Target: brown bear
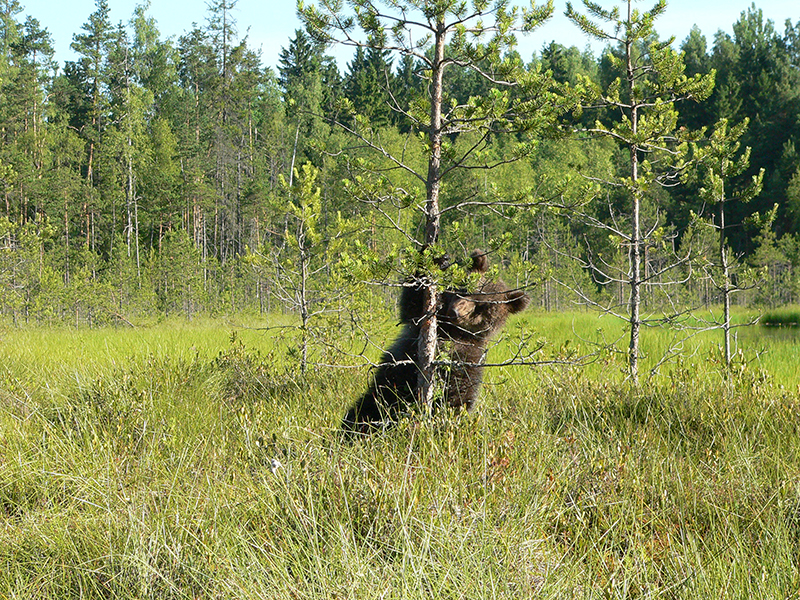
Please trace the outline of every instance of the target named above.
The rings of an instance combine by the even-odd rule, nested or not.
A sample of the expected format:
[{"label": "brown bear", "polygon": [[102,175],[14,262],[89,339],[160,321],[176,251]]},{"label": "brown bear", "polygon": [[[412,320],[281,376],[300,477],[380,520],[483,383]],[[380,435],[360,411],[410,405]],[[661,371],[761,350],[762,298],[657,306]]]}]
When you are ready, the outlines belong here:
[{"label": "brown bear", "polygon": [[[472,408],[477,398],[484,371],[482,363],[489,339],[502,328],[508,316],[526,309],[530,299],[523,291],[510,289],[502,280],[491,281],[485,277],[490,265],[486,252],[474,251],[471,256],[470,273],[481,274],[475,291],[447,290],[440,295],[437,312],[438,339],[449,347],[450,367],[442,373],[445,383],[443,403],[452,407]],[[407,282],[402,291],[399,306],[403,331],[391,347],[384,353],[368,389],[348,411],[342,422],[342,431],[347,434],[366,433],[383,425],[389,425],[412,406],[416,397],[418,369],[417,365],[419,324],[422,316],[422,286]],[[447,258],[441,259],[440,266],[447,268]]]}]

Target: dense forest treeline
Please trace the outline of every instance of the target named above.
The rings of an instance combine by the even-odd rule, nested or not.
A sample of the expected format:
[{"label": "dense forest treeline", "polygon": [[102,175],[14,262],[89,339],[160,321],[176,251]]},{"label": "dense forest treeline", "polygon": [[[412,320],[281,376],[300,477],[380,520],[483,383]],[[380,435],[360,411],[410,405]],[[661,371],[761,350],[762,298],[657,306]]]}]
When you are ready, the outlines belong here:
[{"label": "dense forest treeline", "polygon": [[[343,130],[359,130],[423,166],[426,142],[403,115],[426,101],[426,89],[415,61],[373,48],[359,48],[346,65],[338,65],[312,36],[298,29],[284,44],[277,72],[264,66],[231,15],[236,0],[210,1],[205,22],[176,39],[164,39],[142,3],[127,23],[112,24],[106,0],[101,0],[71,42],[79,59],[56,65],[50,35],[18,0],[7,0],[0,9],[0,195],[0,313],[12,321],[127,322],[139,315],[226,311],[306,311],[312,305],[356,307],[354,298],[344,298],[369,251],[391,258],[417,224],[402,208],[419,198],[414,181]],[[781,32],[754,4],[733,25],[733,36],[720,31],[709,42],[696,27],[679,45],[687,76],[714,74],[715,86],[706,100],[677,103],[679,128],[694,132],[698,149],[720,120],[749,124],[742,134],[740,155],[750,148],[748,166],[729,181],[725,239],[740,264],[741,302],[774,305],[798,301],[800,278],[800,24],[787,20]],[[502,210],[460,210],[471,199],[507,198],[534,188],[538,198],[557,199],[579,194],[582,183],[625,172],[625,150],[611,139],[567,134],[616,117],[587,106],[564,114],[556,131],[539,139],[519,161],[510,160],[518,148],[512,134],[498,134],[480,149],[504,166],[456,173],[442,190],[443,222],[460,250],[498,245],[507,279],[528,287],[538,306],[555,310],[574,300],[568,281],[598,297],[624,297],[623,284],[602,285],[587,267],[589,252],[610,264],[625,262],[625,252],[598,229],[542,202],[512,217]],[[701,216],[716,224],[717,208],[705,199],[703,167],[695,166],[645,198],[644,212],[651,225],[665,230],[661,245],[678,254],[692,242],[694,256],[714,253],[714,230],[703,231]],[[527,69],[550,73],[555,88],[594,84],[606,90],[620,73],[618,49],[609,45],[599,56],[553,41],[524,64]],[[667,301],[692,307],[720,302],[720,287],[687,263]],[[454,65],[445,86],[454,103],[492,94],[492,83]],[[597,219],[614,219],[617,192],[611,189],[588,208]],[[381,178],[388,177],[408,195],[389,204],[379,201]],[[370,285],[357,299],[377,309],[390,304],[373,300],[392,291]],[[763,187],[756,197],[735,194],[763,169]],[[654,243],[644,265],[657,271],[664,250]],[[472,143],[466,134],[451,137],[452,148]],[[645,308],[660,301],[644,292]]]}]

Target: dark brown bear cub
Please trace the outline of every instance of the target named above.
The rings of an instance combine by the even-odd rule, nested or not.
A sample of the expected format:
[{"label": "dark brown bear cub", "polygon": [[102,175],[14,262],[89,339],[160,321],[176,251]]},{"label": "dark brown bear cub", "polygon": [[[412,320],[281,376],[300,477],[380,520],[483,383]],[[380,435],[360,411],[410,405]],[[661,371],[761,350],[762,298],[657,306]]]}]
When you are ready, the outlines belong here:
[{"label": "dark brown bear cub", "polygon": [[[444,403],[452,407],[472,408],[477,397],[484,370],[482,363],[487,344],[491,337],[501,329],[509,315],[525,310],[530,299],[523,291],[510,289],[502,280],[489,281],[484,277],[489,268],[489,260],[484,252],[476,251],[471,254],[470,272],[482,275],[475,291],[448,290],[441,294],[437,316],[439,340],[448,346],[451,368],[442,374],[445,379]],[[410,408],[415,402],[418,370],[417,342],[422,303],[422,290],[420,286],[404,286],[400,300],[400,317],[404,327],[399,337],[384,354],[368,389],[347,413],[342,421],[342,430],[347,434],[367,432],[396,421],[398,415]]]}]

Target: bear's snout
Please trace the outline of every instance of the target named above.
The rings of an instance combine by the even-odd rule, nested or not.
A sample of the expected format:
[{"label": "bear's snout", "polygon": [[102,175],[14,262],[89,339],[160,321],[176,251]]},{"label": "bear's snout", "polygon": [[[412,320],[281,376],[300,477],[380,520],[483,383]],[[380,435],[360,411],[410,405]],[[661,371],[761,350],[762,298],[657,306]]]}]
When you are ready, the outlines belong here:
[{"label": "bear's snout", "polygon": [[466,318],[474,311],[474,303],[464,298],[457,298],[447,305],[446,316],[452,320],[461,320]]}]

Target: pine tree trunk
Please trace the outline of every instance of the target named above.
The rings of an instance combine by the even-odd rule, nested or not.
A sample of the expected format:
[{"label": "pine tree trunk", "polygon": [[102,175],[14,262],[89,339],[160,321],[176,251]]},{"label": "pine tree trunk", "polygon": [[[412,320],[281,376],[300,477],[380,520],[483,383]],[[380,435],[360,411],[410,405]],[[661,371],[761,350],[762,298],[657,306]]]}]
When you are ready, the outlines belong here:
[{"label": "pine tree trunk", "polygon": [[70,273],[69,250],[69,226],[68,203],[68,195],[65,190],[64,197],[64,217],[65,239],[65,272],[64,283],[68,286],[70,282]]},{"label": "pine tree trunk", "polygon": [[[640,198],[638,192],[635,192],[633,201],[632,234],[630,253],[630,277],[629,281],[630,293],[630,302],[629,306],[630,314],[629,373],[634,384],[638,386],[639,378],[639,337],[641,321],[640,311],[641,305],[641,240],[640,217]],[[633,165],[633,171],[636,172],[637,164],[634,160]],[[634,147],[632,154],[637,151]]]},{"label": "pine tree trunk", "polygon": [[[426,184],[425,225],[425,247],[429,247],[438,241],[440,229],[440,219],[439,196],[441,180],[442,112],[442,88],[445,39],[444,23],[440,21],[436,36],[432,74],[431,105],[429,139],[431,150]],[[437,351],[437,316],[438,294],[436,282],[429,279],[423,287],[423,312],[418,341],[419,370],[418,383],[418,397],[423,406],[431,407],[434,395],[434,363]]]},{"label": "pine tree trunk", "polygon": [[[630,377],[635,386],[639,384],[639,337],[641,321],[640,313],[641,305],[641,275],[642,247],[640,215],[641,193],[637,187],[639,176],[638,169],[639,163],[638,146],[635,142],[630,149],[631,173],[633,196],[632,201],[629,286],[630,290],[630,301],[629,305],[630,317],[630,337],[628,357]],[[638,131],[638,106],[634,91],[635,75],[632,59],[632,45],[630,41],[626,43],[627,79],[630,93],[632,138],[635,139]],[[631,19],[631,3],[628,1],[629,23]]]},{"label": "pine tree trunk", "polygon": [[301,246],[300,253],[300,259],[301,283],[299,300],[302,326],[301,371],[304,376],[307,370],[308,350],[308,330],[309,316],[307,292],[307,260],[305,251]]},{"label": "pine tree trunk", "polygon": [[722,270],[723,279],[722,283],[723,287],[723,319],[724,353],[726,367],[731,365],[731,349],[730,334],[731,324],[730,320],[731,298],[731,293],[730,270],[728,262],[728,257],[725,245],[725,201],[723,192],[723,196],[719,203],[720,232],[719,243],[719,247],[720,263]]}]

